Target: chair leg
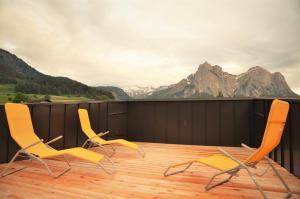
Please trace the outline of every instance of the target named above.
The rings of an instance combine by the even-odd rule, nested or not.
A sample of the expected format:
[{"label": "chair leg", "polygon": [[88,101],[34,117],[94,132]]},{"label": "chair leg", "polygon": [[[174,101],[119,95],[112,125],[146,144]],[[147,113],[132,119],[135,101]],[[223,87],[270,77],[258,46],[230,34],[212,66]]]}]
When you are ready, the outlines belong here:
[{"label": "chair leg", "polygon": [[146,153],[145,152],[142,148],[138,147],[137,150],[140,155],[144,158],[145,158]]},{"label": "chair leg", "polygon": [[[165,177],[173,175],[184,172],[196,161],[192,160],[194,161],[190,161],[182,164],[170,166],[165,170],[164,175]],[[184,169],[169,173],[167,172],[172,168],[176,168],[174,167],[185,165],[186,163],[187,165]]]},{"label": "chair leg", "polygon": [[105,145],[100,145],[98,146],[102,147],[103,151],[105,152],[108,157],[110,157],[114,156],[116,151],[114,147],[110,144],[107,146],[110,146],[112,150],[112,152],[110,155],[105,148]]},{"label": "chair leg", "polygon": [[[221,185],[228,182],[239,170],[240,169],[235,169],[237,170],[229,170],[223,171],[212,176],[211,178],[205,187],[205,190],[208,191],[213,188],[217,186]],[[213,184],[212,183],[215,177],[219,176],[220,175],[227,174],[225,173],[230,174],[228,175],[230,176],[225,179],[217,183]]]},{"label": "chair leg", "polygon": [[70,165],[65,156],[64,157],[64,158],[66,161],[67,168],[61,172],[56,175],[55,175],[49,167],[47,163],[43,160],[40,158],[36,157],[32,155],[29,156],[31,157],[44,165],[47,170],[49,175],[54,178],[57,178],[61,176],[67,172],[70,171],[71,168]]},{"label": "chair leg", "polygon": [[86,145],[88,149],[89,147],[89,140],[87,140],[83,143],[82,148],[85,148]]},{"label": "chair leg", "polygon": [[112,168],[111,171],[107,170],[101,163],[102,160],[97,163],[96,164],[96,165],[104,170],[107,174],[112,175],[116,172],[116,170],[114,164],[110,159],[105,156],[103,156],[106,160],[107,161],[111,164]]},{"label": "chair leg", "polygon": [[[22,170],[28,167],[25,166],[20,168],[7,173],[6,172],[10,167],[11,165],[15,160],[19,155],[20,157],[20,153],[24,153],[23,151],[19,150],[10,161],[3,171],[1,173],[1,177],[5,177],[6,176]],[[31,159],[30,156],[29,158]]]},{"label": "chair leg", "polygon": [[260,177],[264,176],[271,167],[272,166],[268,166],[262,173],[254,173],[254,175]]},{"label": "chair leg", "polygon": [[280,180],[282,184],[283,184],[286,189],[288,193],[286,194],[284,198],[286,199],[291,197],[292,196],[292,192],[288,185],[287,184],[279,173],[275,168],[271,161],[269,159],[268,162],[270,166],[274,172]]},{"label": "chair leg", "polygon": [[263,197],[265,199],[267,199],[267,196],[266,195],[259,184],[258,183],[254,174],[253,175],[249,169],[245,167],[246,170],[249,175],[256,186]]}]

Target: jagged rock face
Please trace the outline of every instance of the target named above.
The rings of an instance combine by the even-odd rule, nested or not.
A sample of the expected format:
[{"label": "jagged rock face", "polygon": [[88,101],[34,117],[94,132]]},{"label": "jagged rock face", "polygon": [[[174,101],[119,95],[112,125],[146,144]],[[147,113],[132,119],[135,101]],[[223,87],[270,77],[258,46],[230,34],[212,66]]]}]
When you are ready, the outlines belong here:
[{"label": "jagged rock face", "polygon": [[233,75],[223,71],[221,67],[217,65],[213,66],[206,62],[200,65],[196,73],[190,75],[176,84],[171,85],[164,89],[152,93],[148,98],[182,98],[202,96],[218,96],[221,92],[224,97],[297,97],[297,95],[290,89],[283,76],[279,72],[271,73],[268,71],[261,67],[256,67],[250,68],[247,72],[240,75]]},{"label": "jagged rock face", "polygon": [[266,97],[296,97],[297,95],[291,90],[286,82],[284,77],[281,73],[277,72],[275,73],[271,73],[263,68],[258,66],[251,68],[245,73],[240,75],[239,79],[238,77],[239,87],[235,90],[234,95],[236,96],[251,97],[255,96]]}]

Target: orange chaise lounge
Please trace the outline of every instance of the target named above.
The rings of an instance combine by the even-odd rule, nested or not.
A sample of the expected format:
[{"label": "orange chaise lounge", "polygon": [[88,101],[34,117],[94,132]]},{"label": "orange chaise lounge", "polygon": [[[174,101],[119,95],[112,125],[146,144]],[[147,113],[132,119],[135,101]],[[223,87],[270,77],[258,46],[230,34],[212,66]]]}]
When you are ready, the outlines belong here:
[{"label": "orange chaise lounge", "polygon": [[[113,144],[119,144],[127,147],[137,151],[142,157],[145,157],[145,152],[136,144],[123,139],[109,140],[104,140],[104,139],[100,137],[106,134],[110,132],[109,131],[102,133],[96,134],[91,127],[91,126],[87,109],[78,109],[79,118],[80,120],[81,128],[84,133],[88,138],[84,143],[82,147],[88,147],[92,145],[95,145],[101,147],[108,156],[110,157],[115,154],[115,150],[112,145]],[[112,154],[108,154],[108,153],[104,147],[102,146],[107,145],[108,145],[113,149],[113,153]]]},{"label": "orange chaise lounge", "polygon": [[[186,171],[193,163],[201,163],[221,171],[212,176],[205,188],[207,190],[227,182],[234,176],[242,169],[245,169],[260,192],[264,198],[268,198],[267,197],[261,186],[257,182],[256,177],[262,176],[267,172],[270,167],[273,171],[275,173],[286,189],[287,193],[284,198],[289,198],[292,193],[290,189],[284,180],[280,175],[273,165],[273,161],[268,158],[268,154],[276,148],[280,142],[288,113],[289,109],[289,105],[287,102],[280,100],[274,100],[272,103],[267,122],[265,130],[263,139],[260,147],[256,149],[251,148],[244,144],[241,145],[249,150],[250,154],[248,158],[244,161],[240,161],[221,148],[217,148],[224,154],[222,155],[214,155],[185,162],[168,167],[164,174],[165,176],[169,176]],[[257,164],[262,160],[266,160],[269,165],[265,171],[260,174],[253,174],[250,169],[257,169]],[[220,182],[213,184],[212,183],[215,177],[223,174],[228,174],[229,176],[224,180]],[[184,169],[173,172],[170,172],[171,169],[182,165],[188,165]]]},{"label": "orange chaise lounge", "polygon": [[[49,144],[62,138],[62,135],[46,143],[35,134],[33,126],[29,109],[27,105],[22,104],[10,103],[6,103],[5,108],[8,124],[11,136],[13,139],[21,148],[15,155],[1,173],[2,178],[3,177],[21,170],[27,167],[23,167],[9,172],[7,171],[18,156],[29,158],[31,160],[35,160],[39,162],[44,165],[48,172],[51,177],[56,178],[62,175],[71,169],[71,165],[66,158],[65,155],[69,155],[95,164],[97,167],[102,168],[105,172],[109,174],[113,174],[115,170],[112,162],[106,157],[98,153],[79,147],[62,150],[57,150],[51,147]],[[66,162],[67,168],[63,171],[58,174],[54,174],[44,159],[53,157],[62,156]],[[113,167],[109,170],[103,167],[101,163],[104,160],[108,161]]]}]

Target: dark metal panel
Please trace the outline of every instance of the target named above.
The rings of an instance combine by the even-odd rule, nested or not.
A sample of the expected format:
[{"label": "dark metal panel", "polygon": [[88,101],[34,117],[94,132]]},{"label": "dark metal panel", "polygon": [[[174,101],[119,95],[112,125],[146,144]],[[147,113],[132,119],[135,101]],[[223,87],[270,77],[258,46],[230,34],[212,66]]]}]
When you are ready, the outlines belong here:
[{"label": "dark metal panel", "polygon": [[241,143],[245,143],[245,144],[249,145],[250,141],[250,133],[251,127],[249,127],[253,124],[250,124],[249,115],[252,113],[250,103],[252,102],[246,101],[238,101],[234,104],[235,124],[235,141],[234,146],[241,146]]},{"label": "dark metal panel", "polygon": [[49,141],[50,120],[50,105],[46,104],[37,104],[39,105],[35,105],[31,106],[32,110],[32,114],[31,115],[34,128],[35,132],[38,136],[40,139],[44,139],[45,142]]},{"label": "dark metal panel", "polygon": [[291,108],[293,107],[290,107],[290,109],[287,120],[285,126],[281,143],[281,148],[282,152],[281,153],[282,155],[281,159],[281,163],[287,170],[291,171],[291,161],[290,146],[291,141],[290,132],[291,127],[290,124],[290,120],[292,111]]},{"label": "dark metal panel", "polygon": [[100,108],[99,117],[99,131],[102,132],[107,131],[108,129],[107,124],[108,119],[107,116],[108,118],[107,112],[108,114],[108,108],[107,104],[108,104],[107,102],[103,102],[99,104],[99,110]]},{"label": "dark metal panel", "polygon": [[99,126],[99,120],[100,112],[99,103],[92,103],[90,104],[89,105],[89,116],[92,129],[96,132],[94,133],[100,133]]},{"label": "dark metal panel", "polygon": [[109,102],[108,105],[108,114],[110,115],[127,113],[127,103],[125,102]]},{"label": "dark metal panel", "polygon": [[6,163],[8,160],[9,138],[10,136],[7,121],[5,112],[4,107],[3,105],[0,105],[0,163]]},{"label": "dark metal panel", "polygon": [[300,104],[298,103],[290,103],[291,110],[290,113],[290,137],[291,135],[290,143],[290,147],[288,148],[292,149],[290,154],[291,158],[291,162],[290,169],[296,176],[300,177],[300,147],[299,143],[300,139],[300,131],[299,133],[300,127]]},{"label": "dark metal panel", "polygon": [[78,120],[78,105],[76,104],[67,104],[65,108],[65,135],[64,144],[65,148],[69,148],[77,146],[77,138]]},{"label": "dark metal panel", "polygon": [[166,143],[166,139],[167,117],[167,103],[165,102],[155,102],[155,106],[154,121],[155,119],[154,128],[154,132],[153,132],[155,136],[155,142],[162,143]]},{"label": "dark metal panel", "polygon": [[233,146],[236,144],[234,143],[235,137],[235,123],[234,106],[234,102],[232,101],[227,101],[229,102],[223,101],[225,102],[220,102],[220,119],[221,117],[220,123],[221,131],[220,129],[221,143],[219,143],[223,146]]},{"label": "dark metal panel", "polygon": [[128,119],[127,123],[128,129],[128,139],[134,141],[144,141],[144,138],[142,130],[143,130],[143,102],[129,102],[128,105]]},{"label": "dark metal panel", "polygon": [[144,117],[143,118],[143,125],[144,141],[149,142],[154,142],[155,138],[154,129],[155,125],[154,114],[154,102],[145,102],[144,105],[143,109],[143,113]]},{"label": "dark metal panel", "polygon": [[115,139],[120,137],[125,138],[126,138],[127,124],[127,103],[121,102],[111,102],[113,103],[108,103],[108,129],[110,130],[110,134],[108,134],[108,139]]},{"label": "dark metal panel", "polygon": [[168,102],[167,105],[167,143],[171,143],[178,144],[179,142],[179,107],[178,102]]},{"label": "dark metal panel", "polygon": [[50,140],[62,135],[63,137],[63,139],[61,139],[51,144],[51,146],[55,148],[56,149],[62,149],[64,148],[63,144],[64,146],[65,124],[65,120],[64,122],[65,116],[65,105],[61,104],[55,104],[57,105],[53,105],[49,106],[51,107],[50,115],[51,113],[50,120],[50,131],[49,138]]},{"label": "dark metal panel", "polygon": [[264,101],[262,100],[254,100],[254,128],[253,132],[255,134],[252,136],[251,137],[253,145],[253,147],[257,148],[258,147],[260,146],[263,136],[265,128],[265,117],[268,117],[265,115],[264,108]]},{"label": "dark metal panel", "polygon": [[201,145],[205,145],[206,135],[206,102],[191,102],[192,104],[192,133],[193,139],[192,144]]},{"label": "dark metal panel", "polygon": [[188,102],[180,102],[179,105],[179,142],[182,144],[191,144],[193,143],[192,126],[192,103]]},{"label": "dark metal panel", "polygon": [[206,140],[205,145],[212,146],[219,146],[220,144],[220,102],[216,101],[206,102]]},{"label": "dark metal panel", "polygon": [[[86,139],[88,139],[88,138],[83,132],[81,128],[80,122],[79,121],[78,110],[76,111],[76,115],[73,116],[77,117],[78,124],[77,139],[77,146],[82,146]],[[89,104],[87,103],[82,103],[78,105],[78,109],[80,108],[85,109],[89,112]]]}]

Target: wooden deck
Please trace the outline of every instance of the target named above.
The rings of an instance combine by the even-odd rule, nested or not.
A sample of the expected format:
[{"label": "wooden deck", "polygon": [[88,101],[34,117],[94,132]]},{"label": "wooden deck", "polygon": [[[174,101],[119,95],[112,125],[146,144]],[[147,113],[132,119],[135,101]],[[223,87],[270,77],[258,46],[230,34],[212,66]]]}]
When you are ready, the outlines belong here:
[{"label": "wooden deck", "polygon": [[[103,198],[210,198],[261,198],[261,196],[252,182],[243,170],[238,177],[234,177],[230,182],[206,192],[204,188],[205,185],[216,170],[199,164],[191,167],[187,172],[168,177],[163,176],[164,170],[171,164],[218,153],[216,147],[180,145],[145,143],[139,143],[144,149],[147,154],[145,159],[140,157],[133,151],[121,146],[116,147],[117,153],[112,159],[115,163],[118,172],[112,176],[108,175],[101,170],[94,167],[90,164],[76,159],[71,159],[72,165],[72,170],[61,177],[57,179],[52,179],[46,172],[39,163],[33,162],[29,168],[19,172],[0,179],[0,199],[5,198]],[[279,198],[283,196],[284,190],[275,175],[269,170],[265,176],[258,180],[270,198]],[[300,180],[281,167],[276,165],[280,172],[294,193],[292,198],[300,198]],[[240,148],[224,148],[229,152],[239,159],[244,159],[248,154],[247,150]],[[50,165],[58,172],[63,163],[56,160],[49,160]],[[261,169],[266,168],[266,163],[263,162],[259,165]],[[22,161],[30,166],[29,161]],[[0,165],[0,171],[3,169],[4,165]]]}]

